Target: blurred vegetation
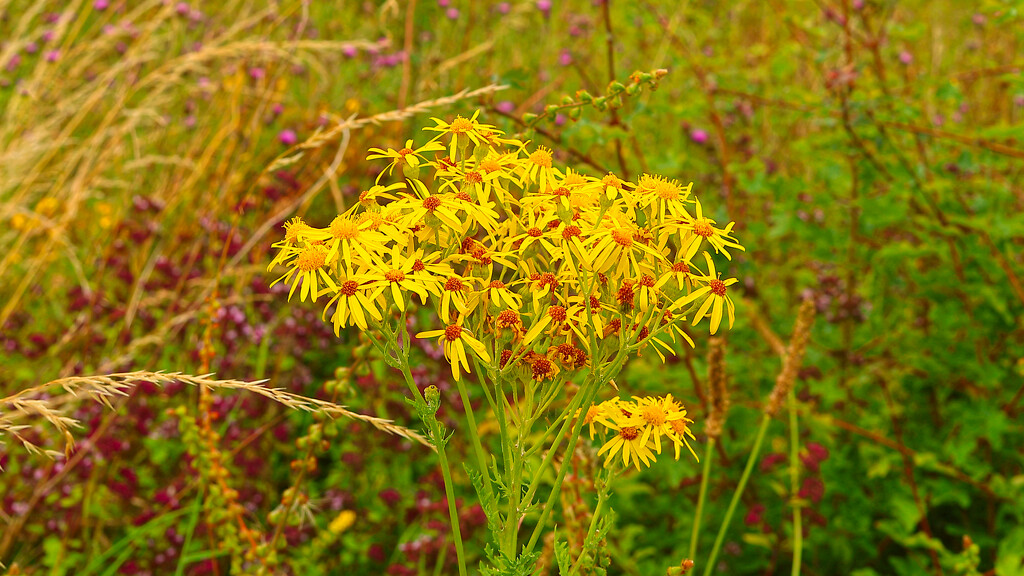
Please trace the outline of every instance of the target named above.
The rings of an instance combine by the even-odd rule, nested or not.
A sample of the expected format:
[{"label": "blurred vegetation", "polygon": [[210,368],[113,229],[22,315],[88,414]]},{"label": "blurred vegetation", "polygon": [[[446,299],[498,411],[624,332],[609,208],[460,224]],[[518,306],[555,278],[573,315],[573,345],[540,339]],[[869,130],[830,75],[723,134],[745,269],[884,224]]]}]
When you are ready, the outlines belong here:
[{"label": "blurred vegetation", "polygon": [[[791,572],[794,504],[801,506],[804,574],[1024,574],[1024,432],[1019,421],[1024,405],[1024,1],[770,0],[766,2],[465,2],[171,2],[0,0],[0,396],[63,377],[151,369],[257,381],[413,426],[401,385],[355,332],[336,338],[313,306],[286,302],[265,271],[282,222],[297,214],[321,227],[371,185],[382,165],[363,161],[363,150],[422,138],[427,119],[483,110],[482,120],[567,153],[561,160],[598,177],[610,170],[633,179],[646,170],[693,183],[751,250],[735,258],[737,325],[726,336],[724,367],[734,404],[716,446],[695,569],[700,571],[746,459],[801,301],[811,298],[818,312],[797,386],[799,466],[790,467],[788,417],[774,421],[715,570],[736,574]],[[354,421],[293,412],[259,395],[144,381],[104,405],[51,392],[39,397],[78,421],[75,450],[54,459],[27,451],[9,434],[0,453],[0,559],[11,573],[226,574],[232,565],[274,573],[451,574],[454,560],[440,475],[429,449]],[[692,463],[667,461],[618,481],[611,504],[618,518],[604,545],[614,574],[659,574],[687,557],[701,470]],[[671,393],[689,406],[698,431],[707,412],[708,352],[701,345],[663,366],[645,356],[631,361],[617,385],[624,394]],[[594,501],[594,445],[566,459],[577,467],[562,489],[559,530],[583,530]],[[657,90],[626,95],[603,109],[560,105],[602,94],[634,72],[668,69]],[[457,396],[434,349],[423,348],[417,380],[441,388],[449,428],[464,426]],[[0,415],[27,442],[59,451],[65,439],[33,414],[11,412],[6,398]],[[462,477],[463,530],[482,551],[485,522],[468,479]],[[392,111],[494,84],[504,87],[429,104],[411,115]]]}]

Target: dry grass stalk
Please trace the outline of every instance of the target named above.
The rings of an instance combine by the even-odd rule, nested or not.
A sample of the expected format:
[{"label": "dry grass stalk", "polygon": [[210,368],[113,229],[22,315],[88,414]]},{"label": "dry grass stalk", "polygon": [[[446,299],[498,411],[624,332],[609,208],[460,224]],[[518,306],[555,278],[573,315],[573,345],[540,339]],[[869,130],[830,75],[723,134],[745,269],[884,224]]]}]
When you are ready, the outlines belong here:
[{"label": "dry grass stalk", "polygon": [[709,342],[708,359],[708,375],[709,413],[705,424],[707,435],[711,438],[716,438],[720,436],[725,422],[730,404],[729,394],[727,386],[724,360],[725,340],[720,337],[712,337]]},{"label": "dry grass stalk", "polygon": [[[433,449],[432,445],[417,432],[395,424],[389,420],[353,412],[340,405],[328,401],[301,396],[281,389],[263,386],[264,381],[219,380],[211,378],[211,374],[197,376],[178,373],[137,371],[114,374],[63,378],[23,390],[0,400],[0,433],[14,437],[30,452],[58,456],[59,452],[42,449],[21,433],[30,426],[20,422],[32,416],[43,418],[64,437],[66,455],[74,446],[74,438],[70,430],[81,426],[77,420],[67,415],[63,405],[84,396],[113,409],[112,399],[127,396],[138,381],[148,381],[158,385],[177,381],[199,387],[206,386],[213,389],[242,390],[260,395],[292,409],[313,412],[319,411],[328,415],[349,418],[367,423],[379,430],[418,442]],[[64,392],[49,397],[37,396],[58,388]]]},{"label": "dry grass stalk", "polygon": [[766,409],[766,414],[771,417],[778,413],[794,384],[801,365],[815,315],[815,307],[812,300],[808,299],[803,301],[798,313],[792,338],[783,361],[783,366],[777,378],[776,384],[771,393]]},{"label": "dry grass stalk", "polygon": [[369,125],[378,125],[389,122],[398,122],[426,112],[434,108],[448,106],[462,100],[490,94],[508,88],[503,85],[492,84],[473,90],[464,90],[452,95],[435,99],[423,101],[401,109],[386,112],[372,116],[359,118],[355,115],[350,116],[329,129],[315,134],[305,141],[296,145],[273,161],[262,173],[267,174],[293,163],[300,159],[305,150],[318,149],[342,136],[345,132],[359,129]]}]

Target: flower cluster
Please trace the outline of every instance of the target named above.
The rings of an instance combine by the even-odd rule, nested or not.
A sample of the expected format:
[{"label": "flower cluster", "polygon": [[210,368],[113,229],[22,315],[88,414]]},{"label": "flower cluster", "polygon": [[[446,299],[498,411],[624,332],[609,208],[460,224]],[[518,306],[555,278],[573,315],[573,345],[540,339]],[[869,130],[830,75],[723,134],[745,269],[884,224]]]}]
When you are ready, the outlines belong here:
[{"label": "flower cluster", "polygon": [[688,441],[695,438],[688,425],[693,421],[687,417],[687,410],[669,394],[663,397],[633,397],[633,401],[626,401],[616,398],[590,406],[584,418],[584,424],[588,426],[591,439],[593,439],[596,424],[603,426],[614,433],[599,451],[599,455],[607,453],[605,466],[610,466],[620,453],[623,466],[628,468],[631,463],[639,470],[641,463],[649,467],[662,450],[662,438],[674,444],[676,460],[680,455],[680,450],[684,445],[696,459],[697,457]]},{"label": "flower cluster", "polygon": [[[707,318],[714,334],[726,317],[732,325],[735,310],[727,291],[736,279],[720,279],[711,252],[731,258],[730,251],[743,249],[731,234],[732,223],[720,228],[690,193],[692,185],[645,173],[631,184],[612,174],[599,178],[556,167],[552,151],[510,138],[474,117],[435,122],[437,137],[417,148],[410,140],[401,150],[370,148],[368,159],[390,160],[374,187],[362,192],[357,203],[324,228],[313,227],[297,218],[285,224],[285,236],[270,267],[283,263],[289,270],[275,281],[290,285],[289,294],[322,303],[336,331],[352,324],[365,331],[406,315],[413,304],[433,309],[443,326],[416,334],[420,338],[437,338],[457,380],[481,363],[492,373],[539,382],[568,377],[575,371],[596,368],[610,356],[649,347],[661,356],[673,352],[678,339],[693,345],[683,326]],[[388,184],[381,180],[401,174],[402,180]]]}]

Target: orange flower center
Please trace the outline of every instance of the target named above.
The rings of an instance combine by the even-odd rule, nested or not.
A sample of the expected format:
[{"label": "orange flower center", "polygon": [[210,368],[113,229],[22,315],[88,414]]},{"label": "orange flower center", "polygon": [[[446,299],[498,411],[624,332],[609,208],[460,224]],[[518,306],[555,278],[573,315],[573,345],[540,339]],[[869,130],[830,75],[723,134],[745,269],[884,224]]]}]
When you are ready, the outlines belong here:
[{"label": "orange flower center", "polygon": [[618,177],[613,174],[609,174],[602,178],[602,183],[604,186],[619,189],[621,189],[622,185],[622,181]]},{"label": "orange flower center", "polygon": [[564,228],[562,232],[562,237],[567,240],[573,237],[577,237],[581,236],[581,229],[574,225],[569,225]]},{"label": "orange flower center", "polygon": [[718,296],[725,296],[727,288],[724,282],[718,279],[714,279],[709,282],[709,286],[712,293]]},{"label": "orange flower center", "polygon": [[673,264],[672,268],[673,272],[678,273],[686,274],[690,273],[690,269],[687,263],[683,262],[680,262]]},{"label": "orange flower center", "polygon": [[466,173],[465,180],[467,183],[474,184],[481,183],[483,180],[482,176],[480,172],[474,171]]},{"label": "orange flower center", "polygon": [[489,283],[488,287],[494,289],[504,289],[506,286],[504,282],[498,281],[493,281]]},{"label": "orange flower center", "polygon": [[285,239],[290,243],[296,243],[298,239],[299,234],[309,231],[311,228],[304,222],[299,217],[295,217],[284,225],[285,231]]},{"label": "orange flower center", "polygon": [[322,246],[316,245],[312,245],[303,249],[299,254],[296,261],[296,267],[300,270],[307,272],[314,271],[325,266],[326,262],[327,251]]},{"label": "orange flower center", "polygon": [[645,274],[641,278],[639,282],[640,285],[646,287],[652,287],[655,285],[655,281],[653,277]]},{"label": "orange flower center", "polygon": [[624,427],[619,430],[619,435],[625,440],[630,441],[634,440],[640,436],[640,430],[636,427]]},{"label": "orange flower center", "polygon": [[473,129],[473,123],[469,120],[461,116],[457,116],[450,125],[449,130],[452,133],[466,133]]},{"label": "orange flower center", "polygon": [[338,216],[330,223],[330,232],[335,239],[344,240],[351,240],[356,238],[360,232],[358,223],[342,216]]},{"label": "orange flower center", "polygon": [[417,259],[418,260],[415,260],[412,267],[412,271],[415,272],[419,272],[425,270],[425,265],[421,260]]},{"label": "orange flower center", "polygon": [[455,277],[450,277],[446,282],[443,289],[450,291],[461,291],[464,287],[464,283],[459,279]]},{"label": "orange flower center", "polygon": [[543,231],[537,227],[533,227],[528,230],[527,229],[527,234],[532,237],[539,237],[543,235]]},{"label": "orange flower center", "polygon": [[530,154],[529,159],[535,165],[545,168],[552,168],[552,156],[551,152],[543,148],[541,148]]},{"label": "orange flower center", "polygon": [[675,183],[669,182],[659,182],[654,191],[658,198],[665,200],[678,200],[681,196],[681,190]]},{"label": "orange flower center", "polygon": [[359,286],[358,282],[352,280],[348,280],[340,284],[339,290],[342,295],[347,296],[354,296],[358,290]]},{"label": "orange flower center", "polygon": [[633,237],[628,230],[616,229],[611,232],[612,239],[619,245],[627,248],[632,246],[633,242]]},{"label": "orange flower center", "polygon": [[567,317],[566,309],[562,306],[554,305],[554,306],[549,307],[547,314],[554,320],[560,322],[564,322]]},{"label": "orange flower center", "polygon": [[393,269],[385,273],[385,278],[391,282],[400,282],[405,279],[405,273],[399,270]]},{"label": "orange flower center", "polygon": [[659,406],[653,405],[647,405],[642,408],[640,414],[647,424],[653,427],[661,426],[666,422],[667,416],[664,411]]},{"label": "orange flower center", "polygon": [[501,169],[501,165],[498,161],[491,159],[484,161],[480,163],[480,168],[489,173],[497,171]]},{"label": "orange flower center", "polygon": [[680,436],[684,436],[688,432],[688,428],[686,419],[677,419],[669,422],[674,432]]},{"label": "orange flower center", "polygon": [[423,207],[432,212],[441,205],[441,199],[436,196],[428,196],[422,203]]},{"label": "orange flower center", "polygon": [[449,342],[457,340],[460,336],[463,330],[462,326],[454,325],[450,325],[445,328],[444,336]]},{"label": "orange flower center", "polygon": [[520,318],[518,312],[514,310],[504,310],[497,316],[497,323],[500,328],[509,328],[514,327],[520,324]]},{"label": "orange flower center", "polygon": [[693,230],[696,235],[706,238],[712,236],[714,232],[709,220],[703,217],[702,219],[696,220],[693,225]]}]

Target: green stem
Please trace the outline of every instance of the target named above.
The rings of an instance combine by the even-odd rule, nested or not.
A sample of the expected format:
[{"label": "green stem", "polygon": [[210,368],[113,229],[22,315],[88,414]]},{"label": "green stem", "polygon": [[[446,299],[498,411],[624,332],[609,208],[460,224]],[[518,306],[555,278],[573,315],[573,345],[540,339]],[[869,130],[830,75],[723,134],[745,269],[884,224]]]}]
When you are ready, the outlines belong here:
[{"label": "green stem", "polygon": [[801,510],[802,504],[796,499],[799,491],[799,459],[798,455],[799,449],[798,418],[796,404],[795,391],[791,389],[788,395],[788,403],[790,422],[790,465],[791,487],[791,500],[793,508],[793,520],[794,540],[792,576],[799,576],[801,570],[802,550],[802,517]]},{"label": "green stem", "polygon": [[612,476],[610,472],[605,484],[598,493],[598,501],[591,519],[584,542],[584,548],[580,556],[571,568],[568,576],[575,576],[583,561],[587,547],[587,541],[594,537],[597,522],[606,505],[608,497],[608,490],[607,483],[610,483]]},{"label": "green stem", "polygon": [[[434,415],[423,413],[422,419],[429,429],[438,457],[443,477],[450,518],[456,549],[460,576],[467,576],[465,556],[458,514],[456,507],[452,478],[445,450],[445,442],[440,425]],[[423,403],[424,399],[420,394],[411,373],[408,360],[407,353],[399,353],[397,362],[406,382],[418,403]],[[408,348],[409,343],[407,330],[405,333],[404,345]]]},{"label": "green stem", "polygon": [[711,462],[713,458],[716,441],[716,437],[709,437],[707,446],[700,487],[698,500],[694,518],[688,558],[692,560],[696,557],[698,538],[700,530],[703,510],[706,498],[711,466]]},{"label": "green stem", "polygon": [[764,414],[754,444],[743,473],[731,500],[723,522],[719,529],[713,548],[705,567],[704,576],[710,576],[713,572],[716,561],[730,524],[731,520],[756,461],[769,424],[771,420],[770,415]]},{"label": "green stem", "polygon": [[[487,460],[482,447],[478,432],[478,429],[473,410],[466,387],[462,379],[458,379],[456,383],[464,408],[469,429],[469,434],[478,462],[479,470],[482,476],[481,481],[484,493],[483,495],[488,504],[493,504],[494,500],[490,476],[487,465]],[[481,383],[482,387],[486,388],[486,384],[481,374]]]},{"label": "green stem", "polygon": [[[563,479],[570,465],[569,460],[574,452],[576,444],[582,430],[584,418],[577,418],[571,434],[565,454],[566,458],[559,470],[550,494],[523,554],[524,556],[531,553],[537,542],[554,505],[554,500],[558,496]],[[598,391],[605,382],[591,382],[590,387],[580,391],[579,395],[584,397],[581,405],[588,406]],[[538,478],[542,470],[538,469],[537,474]],[[556,450],[556,446],[552,445],[552,451]]]},{"label": "green stem", "polygon": [[456,549],[460,576],[467,576],[467,572],[459,519],[455,501],[452,479],[442,436],[442,432],[436,418],[428,418],[429,423],[439,459],[444,481],[446,497],[448,501],[448,508]]}]

